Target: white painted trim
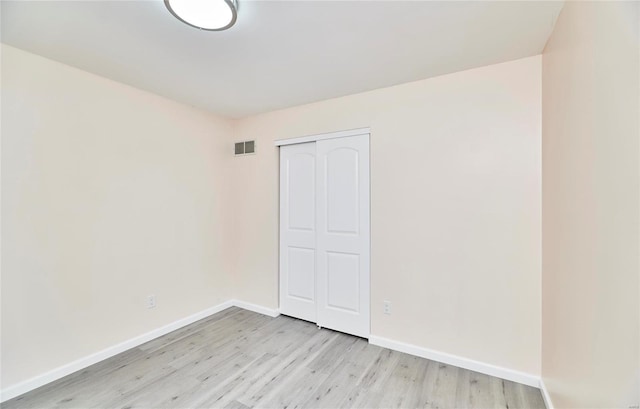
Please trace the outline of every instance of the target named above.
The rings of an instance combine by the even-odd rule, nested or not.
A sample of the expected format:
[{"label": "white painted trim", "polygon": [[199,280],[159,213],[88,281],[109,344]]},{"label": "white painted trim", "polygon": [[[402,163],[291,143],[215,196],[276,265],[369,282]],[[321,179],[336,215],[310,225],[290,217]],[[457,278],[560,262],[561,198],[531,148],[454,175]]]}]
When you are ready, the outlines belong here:
[{"label": "white painted trim", "polygon": [[370,128],[366,127],[367,128],[361,128],[349,130],[321,134],[297,137],[285,139],[279,139],[274,142],[276,146],[280,146],[303,143],[309,142],[313,142],[321,140],[355,136],[366,134],[370,134]]},{"label": "white painted trim", "polygon": [[[125,351],[138,346],[233,306],[272,317],[280,316],[279,310],[269,308],[239,300],[229,300],[169,324],[74,361],[22,382],[8,387],[0,392],[0,403],[25,393]],[[440,362],[479,372],[531,386],[540,387],[548,409],[553,409],[550,397],[541,379],[537,376],[477,361],[376,336],[371,336],[368,341],[372,344]]]},{"label": "white painted trim", "polygon": [[505,368],[482,362],[446,353],[425,348],[393,340],[376,336],[372,336],[368,339],[370,344],[379,346],[406,353],[424,358],[467,369],[489,375],[523,384],[535,387],[539,387],[540,383],[540,377],[535,375],[530,374],[511,369]]},{"label": "white painted trim", "polygon": [[238,300],[233,300],[233,305],[246,310],[251,311],[268,316],[273,317],[279,317],[280,313],[279,309],[272,309],[258,305]]},{"label": "white painted trim", "polygon": [[236,300],[229,300],[199,312],[143,334],[56,368],[19,383],[7,387],[0,392],[0,402],[6,401],[54,381],[99,362],[114,356],[127,350],[138,346],[207,317],[234,306],[273,317],[279,316],[280,311]]},{"label": "white painted trim", "polygon": [[554,407],[550,396],[542,378],[541,378],[539,383],[539,387],[541,391],[543,399],[547,409],[554,409]]}]

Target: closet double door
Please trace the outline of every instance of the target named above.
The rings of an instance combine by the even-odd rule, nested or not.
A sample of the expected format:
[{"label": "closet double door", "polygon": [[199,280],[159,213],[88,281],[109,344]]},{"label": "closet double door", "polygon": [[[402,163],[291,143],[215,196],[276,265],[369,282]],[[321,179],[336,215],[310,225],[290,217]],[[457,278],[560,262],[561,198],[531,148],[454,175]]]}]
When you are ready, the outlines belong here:
[{"label": "closet double door", "polygon": [[369,134],[364,134],[282,146],[280,147],[280,313],[313,322],[320,326],[367,338],[370,332],[370,209]]}]

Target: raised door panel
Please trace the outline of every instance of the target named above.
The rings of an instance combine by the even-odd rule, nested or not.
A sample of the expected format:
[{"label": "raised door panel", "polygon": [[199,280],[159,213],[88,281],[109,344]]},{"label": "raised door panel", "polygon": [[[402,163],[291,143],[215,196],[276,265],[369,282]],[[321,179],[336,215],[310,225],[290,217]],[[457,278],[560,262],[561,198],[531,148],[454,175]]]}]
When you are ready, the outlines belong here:
[{"label": "raised door panel", "polygon": [[287,217],[288,229],[293,230],[311,231],[315,230],[315,156],[308,152],[300,152],[300,153],[289,155],[286,160],[286,173],[287,177],[286,186],[286,191],[288,194],[288,213]]},{"label": "raised door panel", "polygon": [[339,148],[326,153],[325,180],[329,183],[326,187],[326,228],[329,233],[346,234],[358,234],[359,226],[359,191],[358,186],[359,180],[358,163],[359,152],[351,148]]},{"label": "raised door panel", "polygon": [[315,251],[312,249],[288,246],[288,271],[287,296],[299,299],[313,302],[315,298]]},{"label": "raised door panel", "polygon": [[328,251],[326,252],[327,260],[327,281],[326,285],[328,289],[326,303],[328,308],[355,313],[360,313],[360,256],[357,254],[351,254]]}]

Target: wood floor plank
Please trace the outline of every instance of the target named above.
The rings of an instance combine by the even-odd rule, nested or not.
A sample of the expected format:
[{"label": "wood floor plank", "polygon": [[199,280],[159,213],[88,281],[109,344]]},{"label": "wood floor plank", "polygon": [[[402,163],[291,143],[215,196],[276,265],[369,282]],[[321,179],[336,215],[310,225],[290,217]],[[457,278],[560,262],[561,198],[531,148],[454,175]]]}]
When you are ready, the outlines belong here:
[{"label": "wood floor plank", "polygon": [[293,379],[286,385],[277,389],[272,393],[264,397],[264,399],[256,405],[257,407],[274,408],[302,408],[305,402],[316,392],[319,387],[330,375],[324,372],[315,371],[303,366]]},{"label": "wood floor plank", "polygon": [[544,401],[539,389],[513,382],[504,381],[505,384],[504,389],[507,403],[510,409],[516,408],[521,409],[529,408],[536,409],[544,409],[545,407]]},{"label": "wood floor plank", "polygon": [[116,408],[123,409],[146,408],[223,408],[234,409],[267,408],[502,408],[508,409],[522,408],[545,409],[539,389],[371,345],[366,340],[325,329],[318,329],[314,324],[284,316],[273,318],[233,307],[188,326],[89,367],[2,404],[3,409],[28,408]]},{"label": "wood floor plank", "polygon": [[[102,361],[82,370],[78,371],[49,384],[43,386],[29,393],[19,396],[13,400],[22,408],[31,408],[52,407],[51,402],[63,401],[73,398],[65,395],[72,393],[77,395],[83,393],[83,391],[88,390],[88,396],[96,387],[96,379],[103,379],[109,376],[113,372],[125,365],[146,355],[144,352],[137,348],[133,348],[106,360]],[[4,402],[2,406],[9,404],[9,402]]]},{"label": "wood floor plank", "polygon": [[307,365],[311,370],[331,372],[335,365],[339,362],[345,359],[346,352],[351,350],[358,339],[358,338],[341,333],[337,333],[335,338],[332,341],[329,347],[311,361]]},{"label": "wood floor plank", "polygon": [[[269,388],[277,388],[288,372],[294,371],[297,365],[303,365],[320,350],[325,346],[326,342],[321,341],[327,334],[318,335],[314,328],[302,327],[308,331],[300,333],[284,335],[280,342],[283,348],[278,355],[274,355],[274,359],[272,359],[266,367],[266,371],[258,376],[254,376],[244,389],[240,388],[221,400],[225,405],[229,399],[234,399],[240,402],[251,406],[261,399]],[[309,337],[313,333],[316,337]]]},{"label": "wood floor plank", "polygon": [[411,408],[424,407],[424,403],[422,401],[423,391],[426,386],[426,379],[428,366],[432,361],[415,357],[416,359],[410,364],[415,366],[415,376],[410,384],[406,395],[405,406]]},{"label": "wood floor plank", "polygon": [[[460,402],[457,398],[458,394],[458,380],[460,375],[459,370],[464,371],[459,368],[441,363],[437,363],[433,368],[435,371],[435,377],[430,384],[428,382],[429,394],[428,392],[429,399],[425,406],[428,408],[452,408],[459,407]],[[466,370],[463,375],[468,377]],[[465,407],[469,407],[468,403]]]},{"label": "wood floor plank", "polygon": [[227,409],[249,409],[251,408],[237,401],[232,401],[232,402],[225,406],[224,408]]},{"label": "wood floor plank", "polygon": [[472,407],[481,408],[497,407],[500,402],[499,397],[494,396],[490,383],[491,377],[487,375],[474,372],[470,372],[469,381],[469,402]]},{"label": "wood floor plank", "polygon": [[[329,348],[323,359],[327,359],[332,356],[335,356],[336,352],[341,350],[344,352],[340,358],[329,361],[319,368],[314,365],[310,365],[310,369],[328,374],[328,375],[311,396],[302,404],[302,407],[311,408],[338,408],[342,403],[360,383],[368,364],[365,359],[368,342],[359,338],[353,338],[355,342],[344,343],[343,334],[340,334],[342,338],[338,338],[336,343]],[[317,364],[323,361],[318,360]]]},{"label": "wood floor plank", "polygon": [[376,390],[381,391],[383,387],[398,361],[402,353],[387,349],[381,349],[373,364],[361,382],[363,387],[376,391]]},{"label": "wood floor plank", "polygon": [[209,325],[223,320],[243,311],[242,309],[235,307],[230,307],[216,314],[214,314],[195,323],[197,325],[189,325],[164,336],[150,341],[140,346],[139,348],[144,351],[153,351],[153,350],[165,347],[173,342],[188,336],[195,332],[200,331]]},{"label": "wood floor plank", "polygon": [[[186,408],[197,407],[200,402],[208,397],[216,387],[226,381],[228,378],[237,376],[245,368],[251,365],[256,359],[250,355],[243,351],[238,351],[233,354],[228,356],[226,360],[212,366],[206,365],[206,370],[198,374],[187,372],[180,375],[194,381],[194,383],[187,385],[179,391],[182,393],[172,396],[170,402],[166,394],[162,394],[157,405],[170,404],[174,407],[179,407]],[[182,368],[181,371],[187,371],[189,368]],[[178,396],[175,400],[172,398]]]},{"label": "wood floor plank", "polygon": [[420,368],[420,372],[418,376],[419,382],[414,392],[412,407],[419,408],[428,408],[432,406],[431,404],[432,396],[436,393],[435,386],[438,374],[440,363],[428,360],[425,359],[421,364]]},{"label": "wood floor plank", "polygon": [[489,377],[491,394],[494,398],[494,407],[502,409],[509,409],[509,405],[508,405],[504,389],[505,385],[504,384],[505,381],[501,379],[493,377]]},{"label": "wood floor plank", "polygon": [[290,386],[300,374],[305,372],[306,364],[331,346],[337,335],[327,331],[317,331],[308,341],[301,345],[289,356],[281,360],[281,363],[273,368],[265,377],[268,381],[259,384],[247,393],[246,397],[238,399],[244,404],[251,407],[260,406],[260,402],[271,400],[272,396],[283,389],[289,390]]},{"label": "wood floor plank", "polygon": [[391,373],[385,385],[385,389],[394,391],[394,393],[384,394],[383,398],[380,402],[380,407],[391,408],[400,408],[409,407],[409,402],[412,398],[410,392],[414,385],[419,375],[420,365],[417,363],[423,359],[402,353],[394,369]]}]

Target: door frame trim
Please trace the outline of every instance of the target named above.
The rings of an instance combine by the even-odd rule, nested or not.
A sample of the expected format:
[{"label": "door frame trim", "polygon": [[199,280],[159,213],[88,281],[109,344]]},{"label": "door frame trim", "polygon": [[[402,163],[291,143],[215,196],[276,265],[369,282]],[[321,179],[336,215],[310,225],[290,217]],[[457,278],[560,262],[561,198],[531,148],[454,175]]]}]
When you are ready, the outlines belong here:
[{"label": "door frame trim", "polygon": [[365,127],[363,128],[359,128],[348,130],[320,134],[297,137],[292,138],[275,140],[274,142],[275,146],[282,146],[301,143],[314,142],[322,140],[346,137],[357,136],[365,134],[370,134],[370,127]]}]

